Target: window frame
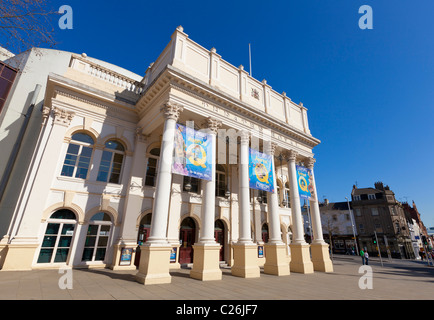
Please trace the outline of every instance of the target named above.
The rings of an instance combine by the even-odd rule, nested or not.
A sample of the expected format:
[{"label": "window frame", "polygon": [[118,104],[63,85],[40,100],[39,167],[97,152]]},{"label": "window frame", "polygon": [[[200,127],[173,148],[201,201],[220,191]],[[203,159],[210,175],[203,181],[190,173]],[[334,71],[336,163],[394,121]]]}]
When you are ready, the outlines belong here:
[{"label": "window frame", "polygon": [[[87,180],[89,176],[94,155],[95,147],[95,140],[91,135],[86,132],[78,131],[71,135],[71,139],[68,144],[67,151],[66,149],[64,160],[61,169],[60,176],[63,177],[80,179]],[[80,167],[80,164],[83,157],[88,158],[88,164],[86,170],[86,177],[77,176],[79,169],[85,167]],[[82,134],[87,136],[93,143],[77,140],[73,140],[75,135]],[[71,146],[78,146],[77,154],[69,153],[68,152]],[[68,161],[71,161],[71,159],[67,159],[69,154],[76,157],[73,165],[65,163]],[[72,175],[64,174],[64,169],[68,167],[73,167]],[[90,149],[90,157],[82,155],[84,148]]]},{"label": "window frame", "polygon": [[[121,184],[122,180],[124,165],[126,154],[126,148],[124,144],[120,141],[116,139],[110,139],[105,142],[104,147],[102,151],[102,156],[100,162],[97,176],[96,180],[100,182],[117,184]],[[112,181],[112,177],[114,168],[114,164],[119,162],[115,162],[114,159],[116,155],[122,155],[122,162],[120,162],[120,166],[119,172],[117,181]],[[102,167],[106,167],[108,166],[102,166],[103,161],[109,161],[104,159],[104,154],[107,154],[110,153],[110,159],[108,167],[108,171],[102,170]],[[107,144],[111,142],[116,142],[121,146],[123,150],[119,150],[108,147]],[[102,172],[106,173],[106,180],[101,179]]]},{"label": "window frame", "polygon": [[[105,212],[101,211],[94,214],[89,221],[87,227],[87,231],[81,257],[81,261],[84,263],[103,263],[106,261],[108,250],[110,244],[113,227],[113,223],[111,215]],[[100,248],[105,248],[104,254],[104,258],[101,260],[95,260],[97,253],[98,249],[102,249]],[[99,214],[102,213],[110,218],[110,220],[91,220],[97,215]],[[92,248],[92,254],[90,260],[84,260],[85,250]],[[101,236],[107,237],[107,243],[103,246],[99,246],[99,241]],[[109,226],[108,235],[101,235],[101,228],[104,226]],[[87,239],[90,237],[94,237],[95,241],[93,245],[86,245]],[[89,233],[91,226],[97,226],[97,231],[95,235]]]},{"label": "window frame", "polygon": [[[160,158],[161,148],[159,147],[155,147],[150,150],[147,156],[147,160],[146,169],[144,180],[144,185],[148,187],[155,187],[157,181],[158,171],[160,163]],[[148,175],[149,166],[149,162],[151,158],[156,160],[155,169],[155,175],[153,176]],[[153,184],[147,184],[148,178],[153,179]],[[152,154],[153,150],[158,150],[158,155]]]}]

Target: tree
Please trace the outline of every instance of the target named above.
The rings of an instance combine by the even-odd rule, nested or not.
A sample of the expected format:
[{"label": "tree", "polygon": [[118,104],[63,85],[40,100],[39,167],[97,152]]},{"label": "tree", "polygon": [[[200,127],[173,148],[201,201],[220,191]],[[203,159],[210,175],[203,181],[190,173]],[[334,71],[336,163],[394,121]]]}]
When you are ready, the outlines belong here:
[{"label": "tree", "polygon": [[60,14],[56,11],[48,8],[47,0],[0,0],[0,45],[4,48],[16,54],[20,53],[34,47],[47,47],[51,48],[55,46],[56,42],[54,36],[54,28],[52,24],[54,18]]}]

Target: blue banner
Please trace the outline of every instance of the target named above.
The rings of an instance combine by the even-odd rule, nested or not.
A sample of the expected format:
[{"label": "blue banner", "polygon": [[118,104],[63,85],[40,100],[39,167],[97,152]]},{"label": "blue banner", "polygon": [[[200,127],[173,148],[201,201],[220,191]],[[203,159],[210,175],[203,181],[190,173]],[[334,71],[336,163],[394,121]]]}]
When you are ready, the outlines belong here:
[{"label": "blue banner", "polygon": [[194,130],[193,128],[184,126],[176,123],[174,154],[174,159],[172,167],[172,172],[178,174],[206,180],[212,180],[212,161],[213,157],[212,152],[212,142],[211,137],[209,134],[199,131]]},{"label": "blue banner", "polygon": [[310,200],[314,197],[313,193],[313,182],[312,171],[305,167],[296,165],[297,180],[298,188],[300,198],[308,199]]},{"label": "blue banner", "polygon": [[261,190],[269,192],[274,192],[274,179],[272,161],[272,156],[249,148],[249,182],[250,188]]}]

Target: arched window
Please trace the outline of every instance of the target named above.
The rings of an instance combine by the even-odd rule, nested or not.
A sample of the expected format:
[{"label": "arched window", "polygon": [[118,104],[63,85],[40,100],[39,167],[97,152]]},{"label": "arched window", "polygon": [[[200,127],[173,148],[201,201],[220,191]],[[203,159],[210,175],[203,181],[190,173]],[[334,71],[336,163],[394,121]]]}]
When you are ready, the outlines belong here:
[{"label": "arched window", "polygon": [[84,248],[82,258],[83,261],[104,261],[109,241],[109,237],[111,229],[112,223],[110,216],[106,213],[102,212],[97,213],[90,219]]},{"label": "arched window", "polygon": [[122,166],[125,153],[125,149],[123,145],[119,142],[115,140],[110,140],[105,143],[105,149],[104,149],[101,161],[97,178],[97,181],[107,182],[114,183],[120,183],[120,181]]},{"label": "arched window", "polygon": [[47,221],[47,225],[39,254],[37,263],[63,263],[67,262],[74,233],[76,222],[76,217],[74,213],[67,209],[60,209],[53,213]]},{"label": "arched window", "polygon": [[72,177],[86,179],[88,173],[94,145],[94,140],[90,136],[83,132],[79,132],[72,135],[67,151],[61,173],[62,176]]},{"label": "arched window", "polygon": [[217,164],[216,167],[216,178],[215,176],[216,184],[216,196],[223,197],[225,197],[226,189],[226,174],[224,166],[220,164]]},{"label": "arched window", "polygon": [[145,185],[148,186],[155,186],[156,184],[157,175],[157,171],[160,154],[160,148],[153,148],[149,153],[145,181]]}]

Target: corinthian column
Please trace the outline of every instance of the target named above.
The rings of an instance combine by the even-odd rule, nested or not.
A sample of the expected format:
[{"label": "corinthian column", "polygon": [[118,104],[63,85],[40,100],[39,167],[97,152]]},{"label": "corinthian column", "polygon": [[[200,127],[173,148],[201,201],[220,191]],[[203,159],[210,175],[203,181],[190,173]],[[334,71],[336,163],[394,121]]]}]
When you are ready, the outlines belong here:
[{"label": "corinthian column", "polygon": [[272,161],[273,178],[272,182],[275,188],[274,192],[267,192],[268,215],[270,224],[270,235],[269,242],[265,246],[265,256],[266,260],[264,266],[264,273],[282,276],[290,274],[289,268],[289,264],[286,257],[286,246],[283,242],[281,236],[279,207],[277,193],[276,176],[274,156],[277,144],[271,143],[270,153]]},{"label": "corinthian column", "polygon": [[212,152],[211,155],[207,155],[206,165],[211,167],[211,180],[203,180],[204,189],[202,201],[202,209],[201,213],[202,219],[202,228],[199,243],[196,243],[193,247],[194,250],[193,265],[190,275],[193,278],[205,281],[212,280],[220,280],[222,277],[222,272],[219,266],[219,261],[220,245],[216,243],[214,235],[215,205],[215,192],[216,142],[217,129],[221,126],[221,122],[210,117],[206,121],[211,139]]},{"label": "corinthian column", "polygon": [[260,277],[260,272],[257,255],[257,245],[252,242],[250,222],[249,176],[249,144],[250,136],[247,131],[240,131],[240,152],[239,175],[239,194],[238,198],[239,204],[239,238],[237,243],[233,245],[234,253],[234,263],[231,269],[232,275],[247,278]]},{"label": "corinthian column", "polygon": [[168,102],[163,106],[162,110],[165,120],[161,146],[160,161],[157,176],[156,188],[152,215],[150,235],[147,242],[142,246],[141,251],[143,255],[140,260],[139,271],[136,276],[136,280],[144,284],[171,283],[171,277],[169,273],[171,247],[167,239],[167,223],[171,189],[171,175],[172,157],[176,125],[180,113],[183,109],[182,106]]},{"label": "corinthian column", "polygon": [[302,219],[300,199],[298,191],[298,185],[295,162],[298,154],[294,151],[290,150],[287,155],[290,184],[290,197],[293,236],[293,240],[290,245],[291,253],[291,258],[290,267],[291,271],[302,273],[313,273],[313,265],[310,259],[309,245],[305,242],[304,238],[303,223]]},{"label": "corinthian column", "polygon": [[304,162],[307,168],[311,170],[311,182],[313,186],[313,197],[309,202],[311,210],[312,223],[314,239],[311,245],[311,249],[312,261],[314,268],[314,270],[328,272],[333,272],[333,265],[329,255],[328,244],[324,242],[323,237],[322,227],[319,207],[316,186],[314,175],[313,167],[316,159],[311,158],[307,158]]}]

